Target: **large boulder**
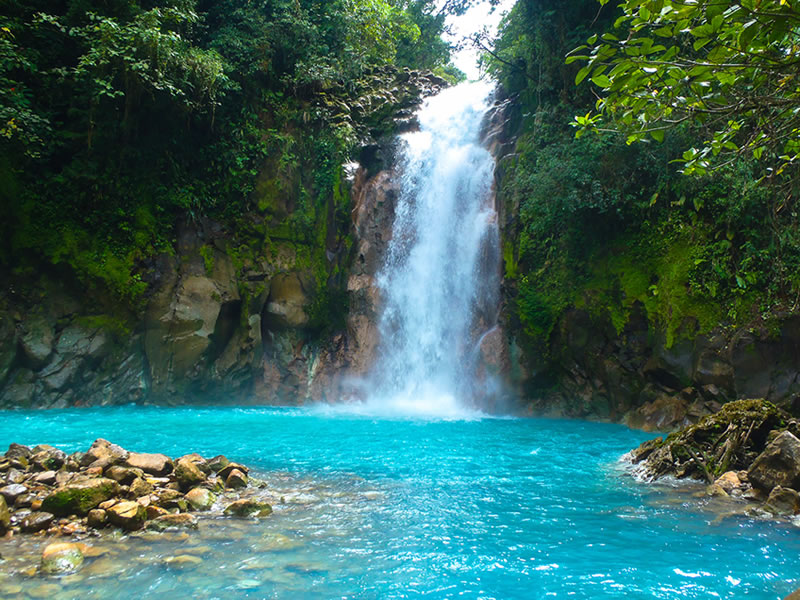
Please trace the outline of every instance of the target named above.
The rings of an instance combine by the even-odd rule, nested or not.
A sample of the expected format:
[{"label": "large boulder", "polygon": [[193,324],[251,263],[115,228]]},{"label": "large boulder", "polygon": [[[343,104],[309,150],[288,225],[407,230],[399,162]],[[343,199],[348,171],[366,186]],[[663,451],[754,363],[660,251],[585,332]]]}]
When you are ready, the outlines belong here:
[{"label": "large boulder", "polygon": [[80,568],[84,561],[84,556],[78,544],[70,543],[54,543],[48,545],[43,552],[41,562],[41,569],[42,573],[50,575],[60,575],[74,572]]},{"label": "large boulder", "polygon": [[784,488],[780,486],[776,486],[772,490],[763,508],[768,512],[777,516],[788,516],[796,514],[800,509],[800,494],[796,491],[790,488]]},{"label": "large boulder", "polygon": [[800,487],[800,440],[787,430],[777,436],[754,461],[748,470],[748,477],[753,486],[766,491],[770,491],[777,486],[795,488]]},{"label": "large boulder", "polygon": [[117,482],[107,478],[94,478],[69,484],[57,489],[44,499],[41,509],[57,516],[65,516],[73,514],[84,515],[102,503],[117,494],[119,488]]},{"label": "large boulder", "polygon": [[146,473],[160,477],[167,475],[173,470],[173,464],[171,459],[163,454],[134,453],[130,453],[126,462],[128,466],[140,469]]}]

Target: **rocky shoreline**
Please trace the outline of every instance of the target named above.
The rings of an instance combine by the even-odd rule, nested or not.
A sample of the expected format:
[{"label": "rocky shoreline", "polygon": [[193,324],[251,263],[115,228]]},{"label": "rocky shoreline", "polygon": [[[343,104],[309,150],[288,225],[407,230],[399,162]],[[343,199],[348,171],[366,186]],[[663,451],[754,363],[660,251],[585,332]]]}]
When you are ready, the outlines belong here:
[{"label": "rocky shoreline", "polygon": [[669,476],[679,479],[705,480],[707,496],[736,499],[746,503],[743,513],[750,516],[769,518],[785,518],[800,514],[800,422],[768,401],[762,400],[741,400],[725,404],[719,412],[705,417],[695,424],[676,431],[665,438],[660,437],[642,444],[627,456],[635,467],[636,475],[647,481],[653,481]]},{"label": "rocky shoreline", "polygon": [[209,516],[264,517],[272,513],[272,506],[261,497],[266,484],[250,476],[248,467],[232,462],[222,455],[207,459],[195,453],[172,459],[162,454],[134,453],[103,439],[97,439],[87,451],[68,454],[47,444],[33,447],[11,444],[0,463],[0,535],[8,538],[21,534],[52,537],[53,541],[44,548],[38,572],[47,575],[61,575],[79,570],[86,556],[91,556],[91,547],[81,541],[107,528],[130,532],[140,530],[159,532],[197,529],[199,512]]}]

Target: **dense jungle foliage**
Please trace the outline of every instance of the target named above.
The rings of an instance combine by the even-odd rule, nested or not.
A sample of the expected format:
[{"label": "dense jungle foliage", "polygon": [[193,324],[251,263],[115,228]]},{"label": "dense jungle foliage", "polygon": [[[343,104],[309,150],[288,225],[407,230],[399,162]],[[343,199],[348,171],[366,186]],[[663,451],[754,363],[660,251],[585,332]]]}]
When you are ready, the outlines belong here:
[{"label": "dense jungle foliage", "polygon": [[[242,216],[251,210],[267,216],[268,230],[256,233],[268,244],[270,235],[309,242],[319,235],[327,200],[334,196],[344,219],[350,219],[346,200],[339,192],[340,171],[358,141],[380,123],[385,105],[393,103],[394,75],[406,67],[429,69],[452,79],[460,75],[449,63],[450,47],[441,39],[445,14],[430,0],[63,0],[14,0],[4,2],[0,14],[0,264],[21,274],[48,265],[67,270],[88,285],[98,285],[134,305],[148,286],[141,276],[144,262],[157,252],[173,250],[176,221],[209,217],[248,228]],[[463,1],[449,7],[459,11]]]},{"label": "dense jungle foliage", "polygon": [[506,275],[515,280],[515,310],[528,344],[542,349],[565,308],[582,307],[622,330],[634,305],[643,305],[650,320],[672,343],[678,334],[692,335],[720,324],[738,325],[768,318],[783,309],[796,309],[800,298],[800,234],[797,211],[797,131],[796,31],[798,16],[793,2],[684,2],[628,0],[620,3],[591,0],[520,0],[502,23],[499,37],[485,55],[486,65],[520,106],[521,135],[514,154],[501,165],[505,175],[501,197],[514,221],[504,239]]}]

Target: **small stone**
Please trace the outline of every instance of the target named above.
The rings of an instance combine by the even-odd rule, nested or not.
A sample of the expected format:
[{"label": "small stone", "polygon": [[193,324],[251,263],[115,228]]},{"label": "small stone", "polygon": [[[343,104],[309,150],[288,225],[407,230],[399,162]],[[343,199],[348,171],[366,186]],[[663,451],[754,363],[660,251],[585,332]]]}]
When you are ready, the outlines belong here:
[{"label": "small stone", "polygon": [[126,501],[122,501],[107,510],[109,521],[113,524],[130,531],[141,529],[146,521],[147,514],[145,508],[136,502]]},{"label": "small stone", "polygon": [[173,471],[174,466],[172,460],[164,454],[130,453],[126,461],[128,466],[140,469],[146,473],[160,477],[167,475]]},{"label": "small stone", "polygon": [[212,473],[212,470],[205,459],[201,455],[197,453],[193,453],[180,457],[191,462],[197,466],[206,476]]},{"label": "small stone", "polygon": [[155,519],[161,516],[171,514],[165,509],[151,504],[146,507],[146,511],[147,519],[150,520]]},{"label": "small stone", "polygon": [[215,501],[215,497],[213,493],[207,489],[198,487],[189,491],[185,496],[185,498],[188,503],[194,510],[201,511],[205,511],[210,509]]},{"label": "small stone", "polygon": [[130,485],[135,479],[143,477],[144,473],[141,469],[126,467],[119,465],[114,465],[109,467],[105,471],[105,476],[123,485]]},{"label": "small stone", "polygon": [[187,490],[204,482],[206,478],[206,476],[196,463],[186,457],[181,457],[175,464],[175,473],[177,481],[181,488]]},{"label": "small stone", "polygon": [[11,443],[7,451],[5,452],[4,456],[8,459],[28,458],[32,453],[31,449],[26,446],[14,443]]},{"label": "small stone", "polygon": [[129,495],[135,498],[140,498],[148,495],[152,493],[154,489],[154,487],[143,479],[137,477],[130,485],[129,491]]},{"label": "small stone", "polygon": [[768,512],[776,516],[787,516],[796,514],[800,508],[800,494],[796,491],[790,488],[785,488],[777,485],[771,492],[763,508]]},{"label": "small stone", "polygon": [[106,461],[106,466],[125,462],[129,456],[128,451],[104,439],[100,438],[95,441],[80,461],[81,466],[87,467],[91,465],[96,461]]},{"label": "small stone", "polygon": [[230,473],[234,470],[238,470],[246,475],[249,474],[249,469],[245,466],[234,462],[230,462],[218,472],[218,475],[222,480],[226,480]]},{"label": "small stone", "polygon": [[12,484],[0,487],[0,494],[5,500],[8,505],[14,505],[17,497],[28,492],[28,488],[21,484]]},{"label": "small stone", "polygon": [[165,531],[171,529],[197,529],[197,519],[193,515],[186,513],[181,514],[170,514],[159,516],[147,523],[146,527],[148,530],[161,531]]},{"label": "small stone", "polygon": [[222,455],[218,455],[207,461],[209,467],[214,473],[218,473],[222,469],[230,464],[230,461],[226,457]]},{"label": "small stone", "polygon": [[25,478],[24,473],[20,470],[16,468],[12,468],[7,471],[5,479],[8,484],[18,484],[23,482]]},{"label": "small stone", "polygon": [[186,555],[177,555],[179,556],[168,557],[164,559],[164,563],[172,567],[180,567],[185,566],[202,564],[202,559],[196,556]]},{"label": "small stone", "polygon": [[55,485],[57,477],[56,471],[50,470],[38,474],[34,477],[33,481],[38,484],[50,486]]},{"label": "small stone", "polygon": [[37,496],[34,494],[29,492],[20,495],[16,499],[14,503],[15,508],[30,508],[37,499]]},{"label": "small stone", "polygon": [[742,483],[737,473],[733,471],[728,471],[719,477],[714,483],[719,486],[729,494],[733,489],[741,487]]},{"label": "small stone", "polygon": [[61,530],[62,535],[70,536],[78,534],[83,534],[87,533],[87,529],[84,525],[79,522],[75,521],[71,521],[61,527],[60,532]]},{"label": "small stone", "polygon": [[116,498],[113,498],[99,504],[97,508],[108,511],[107,510],[119,502],[120,500]]},{"label": "small stone", "polygon": [[29,459],[30,464],[32,464],[36,470],[45,471],[54,471],[60,469],[64,464],[67,458],[66,453],[61,450],[48,446],[38,446],[34,450],[39,450],[31,455]]},{"label": "small stone", "polygon": [[34,512],[22,520],[20,527],[23,532],[32,533],[48,529],[53,523],[55,517],[51,513],[43,512]]},{"label": "small stone", "polygon": [[52,543],[45,548],[42,555],[41,566],[41,571],[46,574],[62,574],[74,572],[78,570],[84,561],[84,557],[78,545],[73,543]]},{"label": "small stone", "polygon": [[104,509],[96,509],[90,510],[87,516],[87,527],[95,529],[101,529],[107,524],[108,520],[107,512]]},{"label": "small stone", "polygon": [[228,515],[265,517],[272,513],[272,507],[268,503],[253,499],[241,499],[232,503],[225,508],[224,513]]},{"label": "small stone", "polygon": [[229,473],[226,479],[225,486],[226,488],[237,489],[241,488],[246,487],[248,483],[248,479],[246,475],[237,469],[235,469]]},{"label": "small stone", "polygon": [[5,534],[11,526],[11,516],[10,511],[4,498],[0,495],[0,535]]}]

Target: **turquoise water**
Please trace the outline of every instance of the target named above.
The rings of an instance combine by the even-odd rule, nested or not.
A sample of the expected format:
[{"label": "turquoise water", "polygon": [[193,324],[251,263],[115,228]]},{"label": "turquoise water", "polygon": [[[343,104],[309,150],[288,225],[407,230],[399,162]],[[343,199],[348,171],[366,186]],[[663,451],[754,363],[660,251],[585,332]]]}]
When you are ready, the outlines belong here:
[{"label": "turquoise water", "polygon": [[[626,473],[618,458],[649,435],[614,425],[559,420],[476,419],[456,421],[392,420],[295,409],[227,408],[174,409],[126,408],[0,413],[0,444],[47,442],[69,451],[84,449],[99,436],[134,450],[180,455],[194,450],[206,455],[222,454],[252,466],[285,501],[269,519],[256,520],[207,519],[188,541],[185,536],[102,538],[109,553],[72,578],[45,581],[59,585],[55,598],[499,598],[781,598],[800,585],[800,531],[790,526],[736,517],[721,520],[690,493],[637,483]],[[0,582],[28,590],[43,583],[42,578],[11,574],[7,568]],[[0,553],[7,558],[41,542],[0,540]],[[178,568],[167,556],[191,554],[203,560]]]}]

